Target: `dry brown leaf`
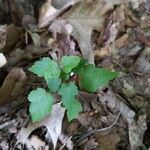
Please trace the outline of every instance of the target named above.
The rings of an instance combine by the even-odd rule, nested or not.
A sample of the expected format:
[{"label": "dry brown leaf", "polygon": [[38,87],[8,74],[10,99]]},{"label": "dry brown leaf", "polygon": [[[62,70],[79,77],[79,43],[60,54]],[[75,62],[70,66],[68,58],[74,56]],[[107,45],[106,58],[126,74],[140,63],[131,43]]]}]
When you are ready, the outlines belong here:
[{"label": "dry brown leaf", "polygon": [[36,33],[31,32],[31,31],[26,29],[27,33],[29,33],[30,37],[31,36],[34,46],[35,49],[39,49],[41,45],[41,37]]},{"label": "dry brown leaf", "polygon": [[49,23],[46,21],[50,18],[52,18],[52,20],[53,20],[55,16],[54,13],[55,15],[57,11],[58,10],[51,5],[51,0],[49,2],[49,0],[40,8],[39,13],[38,27],[41,28],[42,28],[48,25]]},{"label": "dry brown leaf", "polygon": [[11,101],[9,100],[14,100],[14,98],[16,98],[21,92],[19,91],[22,91],[22,88],[24,84],[24,82],[27,78],[25,72],[24,73],[23,69],[19,68],[15,68],[11,70],[5,79],[3,84],[1,88],[0,89],[0,106],[1,106],[9,102]]},{"label": "dry brown leaf", "polygon": [[17,137],[18,142],[16,143],[22,143],[24,144],[29,136],[32,132],[33,131],[39,127],[44,126],[46,127],[51,137],[54,147],[55,150],[57,142],[57,141],[61,133],[62,123],[65,111],[65,109],[60,106],[62,104],[58,103],[54,105],[53,106],[52,111],[49,116],[48,116],[39,122],[34,123],[30,123],[27,128],[22,128]]},{"label": "dry brown leaf", "polygon": [[83,149],[86,150],[90,150],[97,149],[99,144],[94,138],[89,139],[83,146]]},{"label": "dry brown leaf", "polygon": [[120,141],[121,140],[119,135],[118,134],[113,134],[113,133],[106,135],[102,136],[100,133],[98,136],[98,133],[96,137],[98,137],[96,139],[99,144],[98,149],[103,150],[116,150],[116,146]]},{"label": "dry brown leaf", "polygon": [[108,90],[107,93],[103,93],[99,94],[100,98],[100,101],[105,105],[111,109],[111,110],[115,112],[117,110],[121,111],[121,114],[126,118],[128,125],[129,136],[130,146],[131,150],[136,150],[137,148],[138,147],[142,145],[143,137],[144,134],[147,128],[146,119],[146,115],[143,115],[139,116],[138,120],[136,122],[135,117],[135,112],[129,108],[126,104],[121,101],[120,99],[116,98],[112,91]]},{"label": "dry brown leaf", "polygon": [[5,53],[13,49],[16,44],[17,44],[20,39],[20,38],[23,33],[24,32],[22,28],[14,26],[15,25],[11,24],[7,26],[6,31],[6,43],[4,47],[0,49],[1,52],[5,52]]},{"label": "dry brown leaf", "polygon": [[78,42],[79,45],[81,50],[84,57],[84,58],[88,59],[89,62],[94,64],[94,56],[92,51],[91,42],[91,34],[94,29],[101,31],[104,25],[105,15],[108,11],[112,10],[114,6],[115,5],[123,3],[124,2],[120,0],[115,1],[107,0],[108,1],[102,0],[95,0],[90,3],[86,1],[83,1],[78,4],[75,6],[68,12],[62,17],[68,20],[67,21],[73,26],[73,35]]},{"label": "dry brown leaf", "polygon": [[128,122],[129,123],[133,122],[135,116],[135,112],[128,107],[128,106],[115,96],[115,94],[110,90],[109,89],[106,93],[102,92],[99,93],[98,96],[99,94],[99,99],[102,104],[107,106],[108,107],[114,112],[118,111],[119,110],[124,117],[125,117]]}]

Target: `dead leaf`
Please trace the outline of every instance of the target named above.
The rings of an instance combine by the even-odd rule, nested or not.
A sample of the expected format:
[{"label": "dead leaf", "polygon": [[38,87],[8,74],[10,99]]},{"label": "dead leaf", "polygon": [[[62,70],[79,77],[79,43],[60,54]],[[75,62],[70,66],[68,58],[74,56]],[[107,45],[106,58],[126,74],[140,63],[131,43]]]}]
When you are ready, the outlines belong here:
[{"label": "dead leaf", "polygon": [[4,66],[7,62],[6,58],[3,53],[0,53],[0,67]]},{"label": "dead leaf", "polygon": [[53,20],[55,17],[54,13],[55,15],[57,11],[58,10],[51,5],[51,0],[49,0],[40,8],[39,13],[38,27],[41,28],[42,28],[48,25],[50,23],[46,21],[49,19],[50,18]]},{"label": "dead leaf", "polygon": [[107,1],[101,0],[94,0],[96,1],[92,1],[92,3],[86,2],[88,1],[83,1],[76,5],[62,17],[68,20],[67,21],[73,26],[73,35],[78,42],[79,45],[84,58],[88,59],[89,62],[94,64],[94,56],[92,51],[91,42],[91,34],[94,29],[99,31],[103,28],[105,19],[105,14],[109,11],[113,9],[114,5],[116,5],[122,3],[121,1],[115,1],[115,2],[108,0]]},{"label": "dead leaf", "polygon": [[107,135],[102,135],[97,133],[96,138],[96,140],[99,144],[97,148],[101,150],[116,150],[116,147],[117,145],[120,141],[121,140],[119,135],[114,133],[111,133]]},{"label": "dead leaf", "polygon": [[145,115],[139,116],[138,121],[136,121],[134,117],[135,117],[135,112],[132,110],[124,103],[115,97],[115,96],[110,90],[106,93],[100,94],[100,100],[102,103],[110,108],[111,108],[112,111],[115,111],[116,109],[120,110],[122,115],[126,118],[128,125],[129,134],[129,138],[131,150],[136,150],[137,148],[138,147],[142,145],[143,137],[144,134],[147,128],[146,120],[146,116]]},{"label": "dead leaf", "polygon": [[26,54],[25,51],[19,48],[18,48],[16,49],[15,49],[9,54],[7,58],[8,60],[8,66],[14,66],[18,64],[24,57],[25,59]]},{"label": "dead leaf", "polygon": [[23,33],[24,32],[22,28],[14,26],[15,25],[11,24],[7,26],[6,31],[6,43],[4,47],[0,49],[1,52],[5,52],[5,53],[13,49],[20,39],[20,38]]},{"label": "dead leaf", "polygon": [[46,127],[51,137],[54,147],[55,150],[57,142],[57,141],[61,133],[62,123],[65,111],[65,109],[60,106],[62,104],[58,103],[54,105],[53,106],[52,111],[49,116],[45,118],[39,122],[34,123],[30,123],[27,127],[28,128],[22,128],[17,137],[17,143],[21,143],[24,144],[29,136],[32,132],[33,131],[39,127],[44,126]]},{"label": "dead leaf", "polygon": [[28,150],[33,149],[37,150],[41,149],[45,149],[46,145],[45,142],[44,142],[38,138],[38,137],[33,135],[30,139],[27,139],[26,144],[27,149],[30,149]]},{"label": "dead leaf", "polygon": [[148,46],[147,48],[145,48],[143,52],[142,52],[140,57],[136,60],[134,67],[134,69],[135,71],[140,73],[145,74],[147,73],[148,75],[150,72],[150,65],[149,61],[150,49]]},{"label": "dead leaf", "polygon": [[82,146],[84,150],[90,150],[97,149],[99,144],[94,138],[89,139],[83,146]]},{"label": "dead leaf", "polygon": [[129,136],[130,146],[131,150],[135,150],[140,149],[138,148],[142,145],[143,141],[143,138],[144,134],[147,129],[146,116],[147,115],[140,115],[137,121],[138,122],[134,121],[131,123],[130,122],[128,129],[129,127]]},{"label": "dead leaf", "polygon": [[37,49],[41,46],[41,40],[39,39],[41,39],[39,35],[36,33],[31,32],[31,31],[26,29],[27,32],[27,34],[28,32],[31,37],[34,44],[34,48]]},{"label": "dead leaf", "polygon": [[36,23],[36,22],[35,18],[30,15],[24,15],[22,21],[22,26],[25,28],[30,28],[31,25],[35,25]]},{"label": "dead leaf", "polygon": [[135,116],[135,112],[128,107],[128,106],[115,96],[115,94],[110,90],[109,90],[105,93],[101,91],[98,95],[99,95],[99,101],[104,105],[108,107],[114,112],[118,111],[119,110],[124,117],[125,117],[128,122],[129,123],[133,122]]},{"label": "dead leaf", "polygon": [[[66,2],[66,0],[63,5],[65,5],[59,10],[58,10],[54,7],[52,6],[51,1],[53,0],[49,0],[41,7],[39,15],[38,27],[41,28],[43,28],[49,25],[51,25],[49,24],[53,22],[51,21],[53,21],[67,10],[68,8],[76,3],[79,3],[77,2],[81,0],[71,0],[70,2],[70,0]],[[62,5],[63,1],[53,1],[53,4],[60,3],[58,4]]]},{"label": "dead leaf", "polygon": [[63,20],[57,20],[52,23],[48,29],[51,33],[52,32],[54,40],[57,41],[58,46],[59,44],[60,52],[61,50],[64,55],[68,55],[71,50],[73,54],[75,47],[75,43],[71,40],[70,35],[72,32],[72,26],[68,23],[66,22],[68,21],[61,19]]},{"label": "dead leaf", "polygon": [[107,46],[114,41],[115,41],[115,40],[117,36],[119,23],[114,23],[110,26],[109,31],[109,37],[105,44]]},{"label": "dead leaf", "polygon": [[20,93],[21,95],[22,88],[24,84],[23,81],[25,81],[27,78],[25,72],[24,73],[23,69],[19,68],[15,68],[11,70],[5,79],[3,84],[0,89],[0,106],[1,106],[13,100],[18,96],[19,96]]},{"label": "dead leaf", "polygon": [[123,89],[122,89],[124,94],[130,97],[134,96],[135,94],[136,96],[136,92],[137,92],[134,86],[133,84],[132,86],[132,82],[130,83],[128,83],[124,78],[123,81]]}]

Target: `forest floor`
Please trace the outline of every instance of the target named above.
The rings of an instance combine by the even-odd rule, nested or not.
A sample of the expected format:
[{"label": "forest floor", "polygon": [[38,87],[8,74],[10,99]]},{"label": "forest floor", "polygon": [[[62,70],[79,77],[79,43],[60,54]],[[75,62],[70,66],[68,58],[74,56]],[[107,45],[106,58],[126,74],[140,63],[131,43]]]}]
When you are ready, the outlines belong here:
[{"label": "forest floor", "polygon": [[[79,0],[53,1],[49,0],[42,4],[39,10],[39,15],[34,18],[32,14],[25,12],[28,5],[18,5],[18,2],[11,1],[2,5],[4,10],[8,10],[11,21],[3,17],[6,12],[0,13],[0,20],[4,21],[0,27],[0,123],[0,149],[5,150],[11,149],[44,150],[52,149],[67,150],[75,149],[80,150],[149,150],[150,148],[150,5],[149,0]],[[45,118],[39,122],[33,123],[29,111],[29,107],[30,103],[27,98],[30,91],[39,87],[47,87],[42,78],[36,76],[28,70],[34,63],[44,57],[48,57],[58,62],[65,55],[73,55],[83,57],[90,63],[95,64],[95,66],[119,72],[119,76],[115,79],[111,81],[105,86],[92,93],[87,92],[81,88],[76,98],[81,102],[83,109],[79,114],[77,118],[69,122],[67,118],[67,114],[58,107],[59,98],[57,94],[55,100],[52,112]],[[69,80],[73,80],[72,75]]]}]

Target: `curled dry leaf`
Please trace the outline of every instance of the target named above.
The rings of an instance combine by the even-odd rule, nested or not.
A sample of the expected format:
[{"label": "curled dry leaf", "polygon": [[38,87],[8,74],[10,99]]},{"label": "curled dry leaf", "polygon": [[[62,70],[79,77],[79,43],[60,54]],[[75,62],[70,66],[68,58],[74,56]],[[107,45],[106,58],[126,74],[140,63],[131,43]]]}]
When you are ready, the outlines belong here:
[{"label": "curled dry leaf", "polygon": [[37,49],[41,46],[41,43],[40,36],[36,33],[31,32],[30,30],[26,30],[27,32],[28,34],[29,32],[29,36],[30,35],[32,39],[34,44],[34,48]]},{"label": "curled dry leaf", "polygon": [[5,79],[3,84],[0,89],[0,106],[1,106],[11,101],[12,100],[13,100],[17,97],[18,97],[21,92],[19,91],[22,91],[22,88],[24,84],[23,81],[25,81],[27,78],[25,72],[24,73],[23,69],[19,68],[15,68],[11,70]]},{"label": "curled dry leaf", "polygon": [[4,48],[0,48],[0,52],[5,52],[5,53],[13,49],[20,39],[21,35],[25,33],[24,32],[22,28],[14,26],[15,25],[11,24],[7,26],[6,31],[6,42],[5,46],[2,47]]},{"label": "curled dry leaf", "polygon": [[[39,15],[38,27],[41,28],[43,28],[49,25],[51,25],[49,24],[62,14],[71,6],[75,4],[81,0],[75,0],[59,1],[52,1],[53,3],[51,4],[51,0],[49,0],[41,7]],[[59,6],[58,7],[62,6],[61,7],[60,11],[59,9],[58,11],[55,7],[56,6],[59,5],[61,5]],[[54,4],[54,6],[53,8],[52,4]]]},{"label": "curled dry leaf", "polygon": [[51,4],[51,1],[47,1],[41,8],[39,12],[39,16],[38,25],[39,28],[42,28],[48,25],[50,23],[46,21],[50,19],[48,18],[51,18],[51,20],[55,19],[55,15],[53,14],[56,14],[57,10],[58,9],[54,8]]},{"label": "curled dry leaf", "polygon": [[62,123],[65,111],[65,109],[60,106],[62,104],[58,103],[54,105],[53,105],[51,114],[41,121],[39,122],[34,123],[30,123],[27,128],[22,128],[17,137],[17,143],[21,143],[24,144],[31,133],[33,131],[39,127],[44,126],[46,127],[51,137],[54,147],[55,150],[57,142],[57,141],[61,133]]}]

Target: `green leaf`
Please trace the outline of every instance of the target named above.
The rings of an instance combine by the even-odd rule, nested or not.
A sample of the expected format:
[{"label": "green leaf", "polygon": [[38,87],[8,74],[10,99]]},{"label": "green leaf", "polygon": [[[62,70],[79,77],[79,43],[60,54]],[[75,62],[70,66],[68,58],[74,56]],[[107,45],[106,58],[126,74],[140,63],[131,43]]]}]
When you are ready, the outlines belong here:
[{"label": "green leaf", "polygon": [[29,111],[31,115],[32,120],[33,122],[41,120],[44,116],[45,116],[52,110],[52,106],[54,99],[50,94],[45,91],[45,89],[41,88],[37,88],[37,89],[30,92],[28,96],[28,100],[32,103],[30,103]]},{"label": "green leaf", "polygon": [[75,99],[71,101],[73,102],[69,104],[71,105],[69,105],[70,107],[67,112],[68,120],[71,121],[73,119],[78,117],[79,112],[83,111],[82,110],[82,107],[80,103],[80,102]]},{"label": "green leaf", "polygon": [[62,68],[62,70],[66,73],[70,73],[72,69],[76,67],[79,63],[81,58],[77,56],[63,56],[61,61],[60,64]]},{"label": "green leaf", "polygon": [[81,59],[78,65],[78,66],[75,67],[72,71],[75,73],[80,73],[87,64],[88,66],[88,64],[87,60],[83,59]]},{"label": "green leaf", "polygon": [[80,112],[82,111],[82,107],[80,103],[75,97],[78,93],[78,89],[76,85],[75,86],[74,82],[72,82],[65,84],[66,83],[62,84],[62,85],[60,89],[59,88],[59,93],[62,97],[62,100],[63,104],[67,111],[68,120],[70,121],[75,118],[77,118],[77,117],[79,113]]},{"label": "green leaf", "polygon": [[69,78],[69,74],[62,71],[61,70],[60,77],[62,80],[68,80]]},{"label": "green leaf", "polygon": [[47,80],[47,84],[50,91],[53,92],[59,91],[58,90],[59,88],[61,83],[61,79],[59,78],[56,79],[55,78]]},{"label": "green leaf", "polygon": [[35,62],[35,63],[31,68],[30,66],[29,71],[33,72],[34,73],[40,77],[44,77],[47,81],[47,79],[58,78],[60,74],[60,70],[57,63],[49,58],[47,57],[42,58],[40,61]]},{"label": "green leaf", "polygon": [[86,65],[79,74],[80,85],[81,87],[82,88],[88,91],[89,92],[96,92],[98,88],[104,86],[111,80],[117,77],[119,73],[110,71],[103,69],[94,67],[94,65],[88,64],[90,65]]}]

